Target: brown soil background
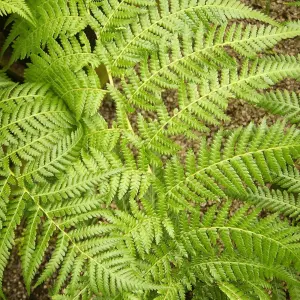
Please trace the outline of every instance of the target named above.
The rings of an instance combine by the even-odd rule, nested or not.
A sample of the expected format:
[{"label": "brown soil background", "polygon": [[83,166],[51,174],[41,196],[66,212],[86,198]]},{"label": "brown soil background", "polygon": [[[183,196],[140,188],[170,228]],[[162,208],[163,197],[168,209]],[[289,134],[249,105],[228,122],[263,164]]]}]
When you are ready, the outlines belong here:
[{"label": "brown soil background", "polygon": [[[42,300],[51,299],[48,295],[49,283],[40,286],[34,290],[32,294],[28,297],[23,281],[20,260],[18,254],[17,244],[13,249],[9,262],[4,274],[4,291],[8,300],[18,300],[22,299],[35,300]],[[250,122],[259,123],[263,118],[267,118],[269,123],[273,123],[279,117],[271,116],[263,110],[250,105],[237,99],[230,102],[227,112],[231,119],[229,122],[223,124],[224,128],[231,129],[242,125],[246,125]],[[274,1],[271,0],[270,15],[278,21],[283,21],[300,20],[300,8],[287,6],[284,2],[293,2],[280,0]],[[298,38],[282,42],[274,48],[276,53],[294,55],[299,53],[300,45],[300,39]],[[292,80],[287,79],[276,86],[282,88],[300,92],[300,84]],[[243,2],[256,9],[264,11],[265,7],[265,1],[257,0],[247,1],[249,0],[244,0]],[[114,109],[110,102],[100,109],[107,119],[114,114],[112,110]],[[165,101],[172,106],[176,96],[170,92],[165,95]],[[211,128],[212,130],[209,135],[213,135],[217,128]],[[46,260],[50,258],[46,256]]]}]

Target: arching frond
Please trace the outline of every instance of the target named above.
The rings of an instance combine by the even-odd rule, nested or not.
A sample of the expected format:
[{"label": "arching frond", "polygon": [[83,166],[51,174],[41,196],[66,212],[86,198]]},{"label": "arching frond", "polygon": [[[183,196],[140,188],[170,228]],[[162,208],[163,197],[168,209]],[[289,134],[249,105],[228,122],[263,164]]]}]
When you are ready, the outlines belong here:
[{"label": "arching frond", "polygon": [[179,208],[180,206],[184,207],[189,201],[204,201],[208,199],[216,199],[222,198],[231,193],[246,194],[245,184],[251,188],[255,187],[254,179],[260,183],[272,181],[272,171],[278,172],[286,166],[286,163],[292,163],[292,157],[299,157],[299,135],[298,130],[292,129],[284,133],[282,124],[278,123],[272,127],[268,128],[264,123],[256,128],[251,124],[244,129],[239,129],[232,132],[223,144],[222,141],[224,134],[220,130],[216,135],[210,147],[208,147],[206,142],[203,138],[197,159],[191,151],[187,156],[185,169],[175,157],[168,165],[165,174],[166,189],[165,196],[170,206]]},{"label": "arching frond", "polygon": [[24,161],[32,161],[54,147],[62,137],[67,136],[70,129],[75,123],[65,103],[47,90],[44,85],[36,84],[26,84],[20,85],[14,85],[10,88],[2,92],[0,104],[1,110],[1,126],[0,133],[2,144],[5,145],[5,150],[1,152],[0,159],[3,168],[8,168],[11,161],[16,168],[14,172],[20,173],[19,169],[24,163]]},{"label": "arching frond", "polygon": [[275,90],[277,91],[272,91],[263,95],[264,96],[260,99],[259,106],[260,106],[274,114],[278,114],[281,115],[292,123],[296,123],[296,124],[300,122],[299,116],[300,112],[300,96],[294,92],[290,92],[286,90],[280,91],[282,90]]},{"label": "arching frond", "polygon": [[25,71],[25,77],[28,81],[35,82],[51,82],[54,76],[59,75],[59,71],[62,65],[65,65],[73,71],[77,71],[86,66],[91,66],[94,68],[100,64],[99,60],[96,54],[92,51],[90,43],[87,36],[82,31],[76,36],[67,37],[65,36],[59,36],[59,42],[54,39],[50,39],[47,43],[47,51],[41,51],[37,54],[33,54],[31,57],[32,63],[30,63]]},{"label": "arching frond", "polygon": [[47,42],[51,39],[63,35],[72,36],[84,29],[88,23],[87,13],[83,1],[78,0],[66,2],[62,0],[56,1],[41,1],[37,4],[35,0],[31,0],[27,2],[29,8],[32,13],[35,24],[30,23],[26,19],[18,18],[15,19],[12,29],[3,46],[1,51],[2,55],[4,52],[13,41],[14,45],[14,50],[11,61],[21,58],[21,59],[27,57],[33,53],[38,53],[40,47],[44,48]]},{"label": "arching frond", "polygon": [[248,195],[240,198],[244,200],[248,201],[254,204],[258,207],[261,207],[271,211],[281,213],[291,218],[295,218],[295,220],[298,220],[300,216],[300,199],[296,196],[285,191],[277,190],[270,190],[267,188],[258,188],[254,191],[249,191]]},{"label": "arching frond", "polygon": [[6,15],[8,14],[15,13],[19,15],[23,18],[29,21],[29,22],[33,22],[31,12],[26,3],[24,0],[1,0],[0,3],[0,16]]},{"label": "arching frond", "polygon": [[240,71],[234,68],[222,70],[220,74],[216,71],[210,71],[210,78],[205,79],[201,82],[200,87],[194,84],[187,84],[182,81],[178,91],[178,107],[171,113],[168,112],[166,107],[162,104],[157,110],[158,116],[155,120],[147,121],[140,117],[138,123],[139,133],[143,140],[146,148],[164,154],[176,153],[178,146],[172,141],[172,137],[183,134],[186,138],[197,139],[200,132],[209,129],[204,125],[209,124],[219,125],[221,121],[228,120],[228,116],[225,113],[229,98],[241,98],[250,102],[258,102],[262,97],[255,89],[267,88],[287,76],[293,76],[300,73],[299,65],[293,63],[290,65],[285,64],[284,60],[279,64],[285,65],[287,69],[278,66],[278,63],[271,64],[267,61],[263,60],[251,64],[246,61]]},{"label": "arching frond", "polygon": [[[3,273],[9,257],[10,251],[12,247],[15,242],[15,232],[14,232],[16,228],[20,223],[23,213],[24,207],[25,209],[24,193],[21,195],[10,201],[7,205],[6,219],[3,223],[3,227],[1,228],[0,241],[0,254],[1,258],[0,263],[0,279],[1,285],[3,280]],[[2,288],[2,284],[0,290],[3,295]]]},{"label": "arching frond", "polygon": [[289,166],[289,167],[282,170],[274,174],[273,184],[277,185],[282,188],[286,189],[289,192],[295,193],[299,193],[300,189],[300,174],[299,170],[295,167]]},{"label": "arching frond", "polygon": [[[97,294],[104,293],[108,295],[112,295],[121,290],[132,290],[140,288],[147,289],[147,282],[143,279],[132,269],[133,259],[129,254],[125,247],[120,248],[120,243],[123,238],[103,237],[85,234],[74,237],[73,232],[77,231],[76,229],[66,230],[70,225],[59,218],[52,213],[34,201],[33,211],[40,211],[46,220],[43,224],[43,233],[37,241],[27,236],[25,238],[24,251],[29,251],[26,255],[32,255],[26,266],[24,272],[28,287],[35,274],[48,246],[49,241],[52,235],[57,231],[58,237],[56,247],[37,284],[39,284],[58,270],[58,276],[54,285],[53,293],[57,294],[65,283],[69,281],[68,278],[72,273],[70,284],[75,285],[81,280],[80,272],[89,272],[89,290]],[[93,217],[101,216],[101,210],[97,209],[93,212]],[[84,218],[77,221],[77,225],[88,220]],[[29,226],[32,226],[33,222],[32,217],[29,217]],[[36,230],[33,230],[33,235],[36,235]],[[94,230],[92,225],[89,230]],[[69,215],[71,210],[67,210]],[[74,215],[76,216],[78,209]],[[30,244],[30,247],[25,245]],[[150,287],[148,282],[148,289]]]},{"label": "arching frond", "polygon": [[[186,30],[178,28],[178,15],[184,14],[184,9],[177,14],[168,14],[160,20],[156,21],[148,20],[143,18],[149,18],[149,15],[141,15],[141,24],[137,24],[137,28],[133,26],[122,35],[122,39],[118,39],[116,42],[105,45],[106,49],[103,49],[104,45],[100,44],[96,50],[103,61],[109,68],[113,74],[119,75],[124,74],[125,71],[140,61],[145,54],[154,50],[161,44],[162,40],[167,41],[169,39],[171,44],[174,43],[174,36],[177,31],[182,32],[182,39],[186,41]],[[215,28],[203,28],[202,21],[199,20],[199,24],[196,25],[198,32],[201,27],[205,34],[202,39],[206,38],[206,48],[200,43],[201,39],[198,34],[195,38],[196,44],[194,57],[198,54],[199,58],[202,52],[208,59],[214,50],[213,43],[220,46],[230,46],[239,53],[247,57],[254,57],[256,53],[260,52],[271,47],[283,39],[291,38],[300,34],[299,23],[291,23],[290,26],[283,27],[243,25],[234,23],[233,25],[229,26],[225,24]],[[169,22],[173,22],[176,24],[164,24],[165,19]],[[158,19],[160,15],[158,12],[154,14]],[[191,11],[191,7],[187,7],[186,11]],[[202,8],[210,9],[208,5]],[[208,53],[205,51],[207,46]],[[196,20],[190,20],[192,23]],[[219,40],[216,40],[217,35]],[[187,14],[186,18],[189,18]],[[218,19],[218,22],[222,20]]]}]

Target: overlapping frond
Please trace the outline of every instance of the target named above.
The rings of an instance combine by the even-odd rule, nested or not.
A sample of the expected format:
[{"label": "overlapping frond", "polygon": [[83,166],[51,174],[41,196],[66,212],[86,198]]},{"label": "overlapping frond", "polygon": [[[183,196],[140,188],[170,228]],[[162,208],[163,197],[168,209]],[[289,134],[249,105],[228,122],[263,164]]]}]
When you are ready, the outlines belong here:
[{"label": "overlapping frond", "polygon": [[[127,31],[123,34],[123,38],[116,41],[116,42],[98,46],[96,50],[102,60],[109,68],[113,74],[120,75],[141,60],[144,55],[158,48],[163,39],[168,45],[170,38],[170,44],[174,43],[174,35],[179,31],[179,38],[184,40],[187,33],[186,27],[179,28],[178,16],[175,12],[174,14],[167,14],[165,18],[169,21],[170,18],[175,24],[164,24],[163,19],[154,22],[148,25],[150,20],[143,20],[143,18],[149,18],[149,15],[141,15],[141,23],[137,24],[138,28],[131,26],[131,31]],[[225,24],[215,28],[204,27],[201,19],[196,27],[198,31],[200,26],[205,33],[204,37],[208,40],[205,47],[199,43],[196,44],[195,51],[205,56],[211,58],[207,52],[214,51],[213,42],[221,46],[230,46],[239,53],[248,57],[254,57],[256,53],[272,47],[281,40],[294,37],[300,34],[299,23],[295,22],[286,27],[258,26],[238,24],[234,23],[233,25],[229,26]],[[201,40],[199,34],[195,38],[195,42]],[[168,30],[172,32],[168,38]],[[185,10],[180,10],[181,15]],[[159,17],[159,12],[154,15]],[[217,36],[219,40],[215,40]],[[188,11],[192,10],[189,7]],[[208,51],[205,51],[206,46]],[[194,56],[198,55],[195,52]],[[192,22],[196,20],[189,20]],[[145,28],[142,27],[149,25]]]},{"label": "overlapping frond", "polygon": [[15,13],[26,19],[31,22],[33,21],[31,12],[26,3],[24,0],[1,0],[0,3],[0,16]]},{"label": "overlapping frond", "polygon": [[260,106],[274,114],[277,114],[282,116],[288,120],[292,123],[298,124],[300,120],[299,118],[300,112],[300,95],[294,92],[290,92],[286,90],[280,91],[282,90],[273,91],[264,94],[260,100],[259,105]]},{"label": "overlapping frond", "polygon": [[210,147],[203,138],[197,158],[191,151],[188,155],[185,168],[175,157],[167,166],[165,174],[166,189],[165,196],[170,206],[178,208],[182,205],[182,209],[188,202],[195,202],[223,198],[230,193],[245,194],[245,184],[251,188],[255,188],[255,180],[259,183],[270,182],[272,179],[272,172],[279,172],[288,164],[293,163],[292,157],[297,158],[299,154],[300,147],[298,130],[292,128],[285,132],[283,129],[284,125],[279,123],[269,128],[264,123],[258,127],[255,127],[251,124],[243,129],[238,129],[234,131],[227,137],[225,142],[221,142],[225,135],[220,130],[216,135]]},{"label": "overlapping frond", "polygon": [[[122,80],[123,94],[119,91],[114,91],[110,86],[110,91],[113,98],[117,101],[130,104],[145,109],[154,110],[157,106],[162,104],[161,92],[166,89],[176,89],[182,81],[192,83],[201,84],[204,79],[209,79],[211,75],[210,69],[225,69],[234,67],[236,63],[227,53],[223,47],[233,45],[230,41],[223,40],[224,36],[225,27],[218,28],[211,28],[209,33],[203,37],[204,32],[200,28],[196,37],[196,41],[193,41],[189,34],[184,35],[182,45],[179,40],[174,37],[170,54],[162,41],[159,53],[146,56],[140,66],[139,71],[131,74]],[[285,56],[279,56],[269,60],[267,59],[253,63],[250,70],[245,66],[243,71],[253,75],[257,72],[268,71],[269,75],[265,81],[272,84],[272,80],[278,81],[286,77],[299,77],[299,64],[296,58]],[[236,41],[236,48],[246,49],[250,47],[248,43],[248,34],[244,40],[238,37]],[[233,38],[229,30],[229,40]],[[256,45],[255,38],[252,43]],[[255,82],[256,77],[251,80]]]},{"label": "overlapping frond", "polygon": [[[178,146],[171,139],[176,135],[184,135],[186,138],[197,139],[200,132],[209,129],[205,126],[211,124],[218,125],[221,121],[228,120],[228,116],[225,113],[229,98],[240,98],[253,103],[261,101],[262,95],[255,90],[265,89],[288,76],[293,77],[300,73],[299,64],[284,64],[285,59],[278,59],[278,62],[273,63],[263,60],[252,63],[245,61],[240,71],[236,68],[228,69],[224,69],[220,72],[214,71],[210,71],[210,77],[203,79],[200,85],[181,83],[178,92],[178,108],[169,113],[164,105],[156,108],[158,116],[155,120],[147,121],[141,115],[138,121],[139,134],[147,148],[163,154],[169,154],[176,153]],[[276,109],[274,105],[272,105],[272,109]],[[282,64],[282,68],[277,64]]]},{"label": "overlapping frond", "polygon": [[67,37],[63,35],[59,37],[59,42],[54,39],[50,39],[47,43],[47,50],[41,51],[37,54],[30,55],[32,63],[30,63],[25,71],[25,77],[27,81],[36,82],[47,82],[51,81],[51,78],[58,75],[62,65],[65,65],[73,71],[77,71],[89,65],[95,68],[100,64],[99,59],[96,54],[92,50],[88,38],[84,32],[81,32],[76,36]]},{"label": "overlapping frond", "polygon": [[284,169],[279,172],[274,173],[274,179],[272,180],[273,184],[274,184],[282,188],[287,190],[289,192],[295,193],[299,193],[300,191],[300,174],[299,170],[295,167],[289,166],[290,167]]},{"label": "overlapping frond", "polygon": [[24,163],[24,161],[33,161],[46,152],[57,146],[55,145],[63,136],[67,135],[74,124],[73,118],[64,102],[48,91],[48,88],[40,84],[26,84],[20,85],[13,85],[8,89],[2,90],[0,105],[1,109],[1,143],[6,146],[2,149],[0,159],[2,168],[8,168],[11,161],[16,168],[14,172],[20,173],[19,169]]},{"label": "overlapping frond", "polygon": [[[89,42],[85,34],[81,33],[78,38],[74,37],[68,38],[61,38],[62,47],[55,40],[51,40],[47,45],[51,50],[50,53],[42,52],[38,55],[33,55],[33,60],[25,74],[28,81],[37,82],[47,82],[58,96],[63,99],[75,116],[77,120],[84,116],[88,117],[96,114],[106,93],[106,91],[101,88],[101,84],[97,72],[93,69],[99,65],[99,61],[96,55],[92,53]],[[42,74],[39,70],[43,70]]]},{"label": "overlapping frond", "polygon": [[261,207],[273,212],[277,212],[294,219],[297,220],[300,218],[300,200],[298,196],[287,192],[284,189],[283,191],[279,190],[271,190],[267,188],[258,188],[254,191],[249,191],[249,195],[242,197],[245,201],[248,201],[254,204],[258,207]]},{"label": "overlapping frond", "polygon": [[[299,123],[299,96],[288,91],[261,92],[288,77],[300,79],[299,57],[262,54],[282,40],[296,37],[300,32],[299,21],[281,24],[235,0],[73,0],[27,1],[28,8],[23,9],[24,1],[11,0],[3,3],[20,3],[9,20],[11,31],[2,49],[2,53],[12,45],[13,53],[10,62],[25,58],[29,60],[23,84],[15,84],[0,70],[0,282],[16,237],[16,230],[22,219],[22,233],[18,239],[23,277],[28,292],[49,279],[54,283],[50,292],[53,299],[157,299],[183,300],[190,296],[194,299],[269,299],[269,290],[276,299],[299,295],[300,285],[300,234],[296,224],[300,215],[299,203],[300,175],[294,161],[300,157],[300,133],[296,126],[287,126],[283,121],[268,127],[265,120],[258,127],[252,124],[232,131],[219,130],[212,139],[200,137],[202,132],[229,119],[225,112],[230,98],[239,98],[264,107],[272,113],[283,115],[290,123]],[[184,162],[176,153],[180,148],[175,141],[177,135],[200,143],[198,154],[188,150]],[[108,120],[98,112],[105,95],[115,113],[115,120]],[[163,96],[171,88],[176,95],[171,108]],[[244,25],[235,21],[245,18],[261,21],[260,25]],[[238,209],[227,198],[249,202]],[[253,208],[253,204],[269,211],[268,216]],[[0,15],[14,11],[0,7]],[[212,206],[210,200],[223,204]],[[289,218],[288,222],[282,220],[284,216]],[[0,298],[5,296],[0,288]]]},{"label": "overlapping frond", "polygon": [[14,52],[10,61],[13,61],[19,58],[24,58],[29,56],[33,53],[38,53],[40,48],[44,48],[47,42],[51,39],[63,35],[72,36],[84,29],[88,23],[87,11],[83,1],[79,0],[73,1],[65,1],[61,0],[57,1],[39,1],[31,0],[27,2],[28,6],[32,13],[35,22],[34,24],[22,18],[15,18],[13,26],[10,33],[5,42],[2,48],[2,54],[13,41]]},{"label": "overlapping frond", "polygon": [[[99,3],[90,3],[90,8],[93,15],[94,19],[91,23],[101,40],[108,40],[115,36],[118,31],[122,31],[127,26],[131,23],[137,20],[138,15],[145,13],[147,13],[147,7],[151,7],[157,4],[154,0],[112,0],[110,1],[103,1]],[[98,8],[100,5],[100,9]]]},{"label": "overlapping frond", "polygon": [[[296,271],[299,264],[299,234],[296,228],[278,220],[273,216],[259,220],[257,217],[258,211],[249,211],[250,206],[244,206],[233,213],[231,211],[231,202],[226,202],[222,207],[212,206],[201,218],[199,212],[192,214],[188,217],[183,212],[177,223],[175,238],[166,243],[153,248],[153,252],[147,258],[147,262],[144,269],[144,274],[156,282],[165,284],[170,287],[177,284],[177,293],[180,293],[180,283],[191,289],[191,284],[196,285],[202,283],[202,289],[208,291],[207,298],[212,299],[208,296],[210,291],[219,297],[214,299],[223,299],[221,293],[208,287],[218,285],[233,286],[237,284],[241,292],[249,295],[266,297],[264,289],[272,289],[272,285],[277,283],[269,280],[277,279],[283,280],[294,286],[299,286],[299,278]],[[166,288],[162,285],[160,293]]]}]

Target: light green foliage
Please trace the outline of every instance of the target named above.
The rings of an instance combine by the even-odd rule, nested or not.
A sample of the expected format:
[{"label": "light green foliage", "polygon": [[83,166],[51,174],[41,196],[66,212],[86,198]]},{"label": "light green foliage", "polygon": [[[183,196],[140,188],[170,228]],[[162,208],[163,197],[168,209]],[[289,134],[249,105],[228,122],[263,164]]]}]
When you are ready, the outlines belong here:
[{"label": "light green foliage", "polygon": [[23,18],[24,18],[31,22],[33,21],[31,12],[28,6],[27,5],[25,0],[1,0],[0,3],[0,16],[6,15],[9,14],[17,14]]},{"label": "light green foliage", "polygon": [[[53,299],[124,299],[133,300],[156,299],[288,299],[298,299],[300,287],[300,256],[299,207],[300,176],[297,163],[300,157],[299,96],[296,92],[271,88],[285,78],[300,79],[299,56],[264,54],[282,40],[294,38],[300,34],[299,21],[281,24],[235,0],[93,0],[48,1],[29,0],[25,1],[0,1],[0,14],[17,13],[10,16],[11,29],[2,49],[2,54],[11,46],[13,50],[10,63],[23,58],[28,59],[23,83],[11,82],[4,69],[0,73],[0,255],[0,281],[5,280],[4,273],[12,248],[17,247],[21,262],[24,282],[28,292],[51,279],[52,285],[48,292]],[[229,102],[238,98],[278,115],[282,118],[271,126],[266,120],[229,131],[221,128],[222,122],[230,120],[226,112]],[[99,112],[104,100],[115,112],[110,120]],[[163,95],[171,90],[175,95],[171,106]],[[178,137],[194,144],[193,150],[178,141]],[[212,138],[205,137],[212,127],[218,127]],[[252,19],[257,25],[246,24],[243,19]],[[5,297],[1,287],[0,297]]]},{"label": "light green foliage", "polygon": [[282,90],[277,90],[265,94],[260,101],[260,105],[267,110],[275,114],[283,115],[287,119],[292,123],[296,124],[300,122],[299,116],[300,110],[300,98],[299,94],[285,90],[281,91]]}]

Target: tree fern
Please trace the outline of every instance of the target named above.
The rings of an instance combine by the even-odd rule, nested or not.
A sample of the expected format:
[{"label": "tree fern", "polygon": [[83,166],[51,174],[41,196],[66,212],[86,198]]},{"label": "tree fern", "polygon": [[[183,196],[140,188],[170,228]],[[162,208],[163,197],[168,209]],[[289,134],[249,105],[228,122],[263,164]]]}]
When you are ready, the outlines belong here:
[{"label": "tree fern", "polygon": [[[25,286],[29,295],[38,286],[50,280],[49,293],[53,299],[208,299],[273,299],[297,298],[300,282],[300,235],[298,230],[300,177],[297,165],[300,154],[300,138],[298,124],[299,98],[296,92],[271,88],[285,78],[300,79],[299,57],[273,54],[272,48],[283,40],[297,37],[300,31],[298,21],[281,23],[234,0],[211,1],[193,0],[164,0],[42,1],[1,1],[0,15],[14,13],[8,20],[10,31],[1,50],[3,55],[10,46],[13,50],[8,66],[0,72],[0,213],[0,281],[5,281],[4,272],[13,246],[18,247]],[[230,119],[226,111],[229,102],[238,98],[281,116],[281,120],[270,126],[266,120],[229,131],[220,126]],[[24,83],[15,83],[9,77],[9,64],[25,57],[26,61]],[[103,103],[110,103],[115,114],[110,120],[100,113]],[[163,95],[170,90],[175,94],[171,109]],[[192,150],[176,141],[178,135],[194,144]],[[205,138],[212,126],[219,126],[213,137]],[[252,19],[257,25],[246,24],[243,19]],[[1,288],[0,297],[5,297]]]}]

